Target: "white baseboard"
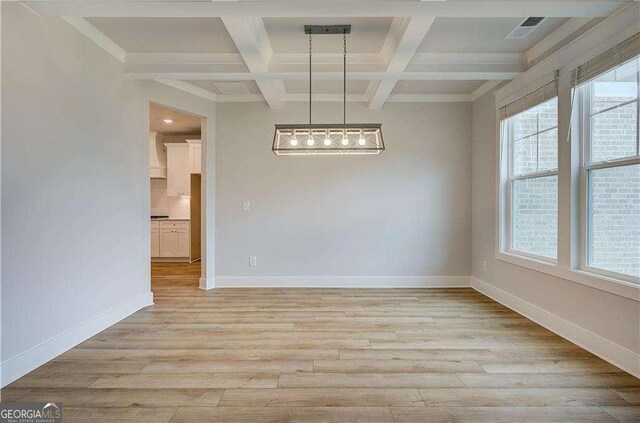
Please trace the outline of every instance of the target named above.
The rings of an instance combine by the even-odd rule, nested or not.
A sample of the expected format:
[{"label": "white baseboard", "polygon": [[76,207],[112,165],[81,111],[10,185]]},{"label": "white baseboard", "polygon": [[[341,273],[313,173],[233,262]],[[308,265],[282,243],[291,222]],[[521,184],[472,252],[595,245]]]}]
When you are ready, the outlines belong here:
[{"label": "white baseboard", "polygon": [[640,378],[640,355],[601,336],[579,326],[535,305],[475,277],[470,277],[471,287],[489,297],[544,327],[560,336],[629,373]]},{"label": "white baseboard", "polygon": [[216,287],[215,281],[211,278],[207,278],[201,277],[199,280],[199,288],[204,290],[208,290],[212,289]]},{"label": "white baseboard", "polygon": [[290,277],[270,276],[242,277],[228,276],[216,276],[215,288],[226,288],[275,287],[279,288],[288,287],[329,288],[440,288],[469,287],[469,276],[346,276],[318,277],[296,276]]},{"label": "white baseboard", "polygon": [[7,360],[0,365],[0,386],[3,387],[7,385],[54,358],[137,311],[153,304],[153,292],[148,292],[139,295],[114,308],[105,312],[74,328],[68,330]]}]

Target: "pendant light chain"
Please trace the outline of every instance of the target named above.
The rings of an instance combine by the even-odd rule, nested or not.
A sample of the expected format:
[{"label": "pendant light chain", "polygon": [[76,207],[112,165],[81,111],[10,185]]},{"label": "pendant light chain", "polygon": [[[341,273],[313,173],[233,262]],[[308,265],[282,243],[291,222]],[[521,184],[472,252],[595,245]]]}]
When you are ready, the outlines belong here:
[{"label": "pendant light chain", "polygon": [[[343,33],[343,123],[346,127],[346,74],[347,52],[347,44],[346,29]],[[346,136],[346,131],[345,134]]]},{"label": "pendant light chain", "polygon": [[309,33],[309,136],[311,137],[312,114],[312,35],[313,34]]}]

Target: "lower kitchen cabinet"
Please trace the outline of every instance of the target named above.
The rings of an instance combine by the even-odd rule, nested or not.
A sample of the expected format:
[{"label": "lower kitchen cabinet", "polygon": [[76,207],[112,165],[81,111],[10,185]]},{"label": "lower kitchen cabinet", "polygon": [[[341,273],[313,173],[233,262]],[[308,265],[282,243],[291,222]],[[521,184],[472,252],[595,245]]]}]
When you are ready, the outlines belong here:
[{"label": "lower kitchen cabinet", "polygon": [[151,257],[160,257],[160,235],[159,222],[151,222]]},{"label": "lower kitchen cabinet", "polygon": [[[159,222],[152,222],[151,239],[152,257],[165,258],[189,258],[190,254],[190,238],[189,221],[161,221]],[[158,223],[157,228],[152,227],[154,223]],[[157,251],[155,245],[157,239]]]}]

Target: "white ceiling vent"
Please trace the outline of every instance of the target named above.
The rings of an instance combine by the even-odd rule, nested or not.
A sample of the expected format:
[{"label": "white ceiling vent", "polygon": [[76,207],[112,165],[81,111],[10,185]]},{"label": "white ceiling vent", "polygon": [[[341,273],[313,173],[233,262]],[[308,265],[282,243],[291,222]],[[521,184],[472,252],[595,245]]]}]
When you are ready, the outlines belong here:
[{"label": "white ceiling vent", "polygon": [[214,84],[217,90],[223,95],[240,95],[251,94],[248,88],[244,82],[215,82]]},{"label": "white ceiling vent", "polygon": [[505,39],[520,39],[525,38],[532,33],[545,18],[543,17],[529,17],[526,18],[513,28],[505,37]]}]

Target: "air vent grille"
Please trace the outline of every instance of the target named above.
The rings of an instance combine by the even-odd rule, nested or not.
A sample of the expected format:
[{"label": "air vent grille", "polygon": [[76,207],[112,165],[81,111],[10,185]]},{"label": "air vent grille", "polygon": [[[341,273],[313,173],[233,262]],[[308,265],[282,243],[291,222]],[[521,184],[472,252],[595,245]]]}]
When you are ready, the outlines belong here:
[{"label": "air vent grille", "polygon": [[530,35],[545,18],[543,17],[528,17],[523,20],[510,31],[505,37],[505,39],[520,39],[525,38]]},{"label": "air vent grille", "polygon": [[544,18],[545,17],[530,17],[523,21],[520,25],[520,26],[525,27],[534,27],[541,23]]}]

